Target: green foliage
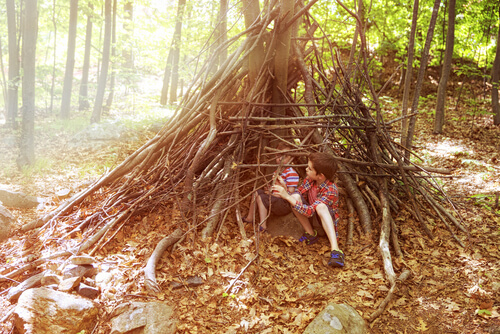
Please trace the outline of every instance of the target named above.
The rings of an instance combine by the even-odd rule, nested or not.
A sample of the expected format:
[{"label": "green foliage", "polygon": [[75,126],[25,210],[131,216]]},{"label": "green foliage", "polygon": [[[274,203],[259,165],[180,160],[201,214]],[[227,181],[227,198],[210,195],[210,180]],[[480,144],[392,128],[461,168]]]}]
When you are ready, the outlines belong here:
[{"label": "green foliage", "polygon": [[477,194],[470,196],[470,198],[473,202],[473,204],[484,208],[498,215],[500,215],[500,207],[498,207],[498,195],[490,194]]},{"label": "green foliage", "polygon": [[[52,172],[55,167],[56,169],[54,161],[46,157],[38,157],[33,165],[23,167],[21,171],[24,180],[28,185],[32,179],[35,175],[40,176],[46,175]],[[57,168],[61,168],[58,165]]]}]

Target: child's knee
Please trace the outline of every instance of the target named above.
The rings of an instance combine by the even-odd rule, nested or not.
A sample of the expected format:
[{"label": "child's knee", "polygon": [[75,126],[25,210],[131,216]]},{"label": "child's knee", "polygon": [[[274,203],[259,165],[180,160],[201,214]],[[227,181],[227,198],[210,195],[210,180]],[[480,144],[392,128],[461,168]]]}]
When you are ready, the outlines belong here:
[{"label": "child's knee", "polygon": [[316,212],[320,215],[322,215],[329,214],[329,210],[326,204],[322,203],[321,203],[316,206]]}]

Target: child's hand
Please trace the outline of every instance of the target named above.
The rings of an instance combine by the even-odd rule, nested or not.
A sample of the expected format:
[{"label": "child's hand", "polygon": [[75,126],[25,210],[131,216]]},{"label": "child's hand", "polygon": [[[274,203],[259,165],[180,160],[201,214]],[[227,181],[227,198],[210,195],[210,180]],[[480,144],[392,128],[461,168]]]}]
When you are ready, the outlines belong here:
[{"label": "child's hand", "polygon": [[276,179],[278,183],[284,187],[286,187],[286,183],[285,182],[281,176],[278,176]]},{"label": "child's hand", "polygon": [[285,188],[279,185],[274,185],[272,188],[272,193],[276,196],[283,198],[287,196],[288,194],[288,193]]}]

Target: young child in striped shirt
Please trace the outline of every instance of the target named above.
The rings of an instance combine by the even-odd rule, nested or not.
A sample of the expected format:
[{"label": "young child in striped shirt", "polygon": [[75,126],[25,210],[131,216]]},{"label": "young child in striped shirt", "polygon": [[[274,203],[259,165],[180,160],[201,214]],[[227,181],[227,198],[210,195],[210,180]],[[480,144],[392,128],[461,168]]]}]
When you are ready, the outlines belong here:
[{"label": "young child in striped shirt", "polygon": [[309,245],[314,243],[318,240],[317,231],[313,229],[310,218],[317,216],[320,220],[330,242],[331,250],[330,257],[328,265],[334,267],[344,267],[344,254],[339,248],[337,240],[337,224],[339,220],[338,207],[339,197],[337,187],[332,181],[337,170],[337,164],[333,157],[325,153],[313,153],[308,156],[308,166],[306,169],[307,176],[298,188],[296,193],[290,193],[280,185],[274,185],[272,190],[279,196],[287,201],[292,207],[294,213],[305,230],[304,235],[298,240]]},{"label": "young child in striped shirt", "polygon": [[[275,194],[277,193],[267,191],[262,189],[258,189],[252,198],[247,216],[243,218],[243,222],[252,223],[254,220],[255,205],[257,204],[258,211],[260,219],[259,228],[259,232],[265,232],[267,229],[267,219],[270,209],[272,214],[279,216],[288,215],[292,210],[290,204],[285,200]],[[276,179],[276,184],[280,184],[288,193],[294,193],[299,182],[299,177],[297,172],[291,167],[285,167],[280,174],[278,170],[276,170],[272,180]],[[290,163],[292,159],[291,156],[284,154],[279,154],[276,159],[276,162],[281,165],[286,165]],[[285,144],[280,143],[277,148],[280,151],[284,151],[290,148]]]}]

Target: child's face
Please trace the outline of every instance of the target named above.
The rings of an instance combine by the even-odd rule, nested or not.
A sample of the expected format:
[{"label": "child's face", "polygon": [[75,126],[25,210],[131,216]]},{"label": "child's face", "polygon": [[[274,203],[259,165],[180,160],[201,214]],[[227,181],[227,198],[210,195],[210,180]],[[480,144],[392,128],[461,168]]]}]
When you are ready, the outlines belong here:
[{"label": "child's face", "polygon": [[306,174],[308,178],[314,181],[318,179],[318,175],[316,171],[313,166],[312,162],[310,161],[308,161],[308,166],[306,169]]}]

